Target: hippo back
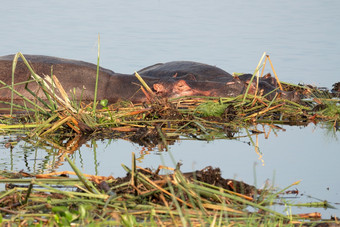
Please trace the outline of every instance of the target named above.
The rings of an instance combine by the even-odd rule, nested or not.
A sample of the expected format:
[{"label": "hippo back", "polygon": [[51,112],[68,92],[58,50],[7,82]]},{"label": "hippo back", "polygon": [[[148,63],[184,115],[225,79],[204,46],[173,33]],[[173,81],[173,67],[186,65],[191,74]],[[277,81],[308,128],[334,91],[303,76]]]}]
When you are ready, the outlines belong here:
[{"label": "hippo back", "polygon": [[[36,74],[42,77],[52,74],[56,76],[62,85],[66,92],[69,92],[72,88],[76,93],[76,97],[82,93],[84,99],[93,99],[97,67],[95,64],[79,61],[53,57],[37,55],[24,55],[27,60]],[[12,66],[14,55],[9,55],[0,57],[0,79],[8,85],[11,85],[12,81]],[[14,83],[22,83],[31,80],[31,74],[29,70],[22,60],[20,57],[15,69],[14,79]],[[104,97],[101,91],[105,91],[108,85],[107,82],[114,72],[108,69],[100,68],[99,74],[101,82],[98,87],[99,97]],[[2,85],[0,85],[0,99],[5,100],[9,98],[11,94],[10,89],[4,89]],[[29,88],[41,97],[45,97],[42,93],[35,82],[29,82]],[[26,89],[24,84],[14,86],[16,90],[25,96],[31,96]],[[16,95],[15,98],[19,98]]]},{"label": "hippo back", "polygon": [[189,80],[198,81],[207,81],[226,82],[230,81],[234,78],[230,74],[223,70],[217,67],[201,63],[188,61],[172,61],[174,62],[163,63],[159,63],[142,69],[137,72],[143,77],[144,76],[162,79],[169,78],[173,78]]}]

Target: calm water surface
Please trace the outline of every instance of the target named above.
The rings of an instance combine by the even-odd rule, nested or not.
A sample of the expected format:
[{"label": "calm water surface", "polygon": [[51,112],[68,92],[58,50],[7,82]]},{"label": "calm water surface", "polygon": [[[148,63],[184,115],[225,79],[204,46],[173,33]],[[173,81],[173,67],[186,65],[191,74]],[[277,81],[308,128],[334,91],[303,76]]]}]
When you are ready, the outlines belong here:
[{"label": "calm water surface", "polygon": [[[126,1],[72,1],[60,0],[55,2],[45,1],[21,1],[3,0],[0,10],[0,55],[10,54],[20,51],[24,53],[50,55],[87,61],[95,63],[97,54],[97,35],[101,36],[101,65],[117,72],[129,73],[155,63],[176,60],[193,60],[218,66],[229,72],[253,72],[263,52],[269,53],[279,78],[284,81],[296,83],[302,82],[330,88],[333,83],[339,81],[340,61],[340,25],[340,1],[217,1],[178,1],[149,0],[143,1],[132,0]],[[234,141],[222,140],[208,142],[200,142],[183,140],[170,147],[170,152],[151,151],[146,155],[141,147],[122,140],[112,141],[97,141],[95,150],[92,142],[88,142],[89,147],[83,146],[72,155],[84,172],[94,174],[119,176],[124,174],[120,164],[124,163],[129,165],[132,151],[140,158],[140,166],[156,168],[163,161],[168,165],[173,165],[170,154],[178,161],[183,161],[183,171],[191,171],[210,165],[221,168],[224,177],[231,177],[261,186],[268,180],[282,188],[298,180],[303,180],[297,188],[302,192],[320,199],[339,203],[340,184],[336,177],[340,171],[338,163],[340,159],[338,133],[333,136],[320,127],[309,126],[305,128],[285,127],[286,131],[279,131],[265,139],[263,135],[259,137],[260,150],[263,155],[264,167],[253,147],[248,145],[249,138]],[[53,149],[38,149],[27,143],[21,142],[11,151],[2,146],[0,150],[0,169],[33,171],[38,172],[44,169],[69,170],[68,164],[62,163],[56,167],[59,155],[53,156],[57,151]],[[331,213],[340,216],[339,210],[319,211],[327,218]],[[317,209],[311,208],[305,212],[313,212]],[[0,140],[6,141],[7,137]]]},{"label": "calm water surface", "polygon": [[[340,199],[340,185],[336,178],[340,170],[339,166],[340,154],[339,150],[340,142],[340,133],[311,125],[303,128],[285,126],[280,130],[272,131],[266,140],[264,133],[258,135],[259,154],[255,152],[255,148],[249,144],[250,139],[245,132],[238,133],[239,139],[231,140],[199,141],[181,140],[170,146],[168,152],[155,149],[149,151],[138,145],[122,140],[89,141],[76,151],[69,154],[76,162],[77,166],[85,173],[102,175],[125,176],[126,173],[120,165],[124,164],[130,167],[132,152],[136,153],[137,165],[155,169],[160,165],[175,167],[177,161],[183,163],[180,170],[187,172],[201,169],[210,165],[221,169],[224,178],[233,178],[262,187],[267,183],[282,189],[299,180],[302,182],[290,189],[298,189],[304,196],[292,201],[309,202],[318,201],[318,199],[330,201],[335,206],[339,207]],[[63,157],[68,154],[48,146],[43,149],[35,148],[36,141],[20,141],[12,150],[5,148],[3,143],[0,147],[0,168],[13,171],[23,170],[27,172],[43,173],[53,171],[72,170]],[[323,211],[313,208],[308,209],[304,208],[301,212],[321,212],[326,215],[337,214],[338,211],[331,210]],[[16,137],[2,136],[0,141],[7,141]],[[269,129],[267,125],[264,130],[268,133]],[[252,135],[252,140],[256,141],[256,136]],[[312,195],[313,199],[306,197]]]}]

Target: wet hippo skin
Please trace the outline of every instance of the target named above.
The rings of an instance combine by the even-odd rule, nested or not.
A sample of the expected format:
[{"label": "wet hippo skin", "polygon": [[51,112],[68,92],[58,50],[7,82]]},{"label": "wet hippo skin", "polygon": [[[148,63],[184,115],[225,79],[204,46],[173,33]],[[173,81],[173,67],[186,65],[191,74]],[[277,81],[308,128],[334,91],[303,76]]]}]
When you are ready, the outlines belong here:
[{"label": "wet hippo skin", "polygon": [[[201,63],[186,61],[173,61],[175,62],[162,63],[156,64],[142,69],[138,71],[147,84],[152,88],[158,96],[171,98],[185,96],[214,96],[221,97],[236,96],[243,93],[248,85],[246,79],[235,78],[225,71],[217,67]],[[72,97],[71,90],[75,92],[75,99],[88,100],[93,100],[97,68],[95,64],[80,61],[37,55],[24,55],[32,67],[36,74],[41,76],[54,74],[57,77],[66,92]],[[107,99],[111,103],[120,100],[129,100],[133,102],[139,102],[148,101],[145,95],[140,89],[140,83],[133,74],[126,74],[116,73],[111,70],[100,68],[99,75],[98,94],[97,99]],[[12,64],[14,55],[0,57],[0,79],[10,86],[12,82]],[[14,83],[18,83],[30,80],[30,71],[20,58],[16,67]],[[9,100],[12,92],[8,89],[2,89],[0,84],[0,100]],[[275,84],[268,83],[266,77],[260,84],[267,92],[275,89]],[[29,88],[41,97],[45,97],[35,82],[29,83]],[[24,85],[16,85],[15,89],[27,97],[34,97],[24,89]],[[14,99],[21,99],[18,95]]]},{"label": "wet hippo skin", "polygon": [[[250,83],[250,79],[254,76],[251,74],[245,74],[233,77],[231,74],[217,67],[201,63],[186,61],[173,61],[175,62],[159,63],[142,69],[137,72],[143,77],[158,78],[172,78],[175,80],[184,80],[192,88],[190,92],[185,92],[189,95],[218,96],[225,97],[241,95]],[[259,78],[258,92],[262,95],[270,93],[266,98],[270,99],[274,98],[277,92],[283,96],[281,97],[295,101],[299,101],[299,96],[293,92],[285,92],[277,89],[277,81],[269,73],[263,77]],[[254,79],[248,92],[254,94],[256,87],[256,79]],[[178,92],[173,92],[173,95],[184,96],[184,93]],[[210,89],[210,93],[201,91],[209,91],[206,89]],[[275,90],[275,92],[271,91]]]},{"label": "wet hippo skin", "polygon": [[[71,90],[75,89],[77,100],[82,96],[82,100],[93,100],[96,78],[97,66],[93,64],[80,61],[44,56],[30,55],[24,55],[32,67],[35,73],[43,77],[45,75],[51,75],[51,70],[53,70],[53,74],[57,77],[66,92],[70,93]],[[98,99],[107,99],[111,102],[115,102],[119,99],[131,99],[136,102],[141,101],[146,97],[142,94],[144,93],[136,94],[141,86],[133,85],[140,83],[135,76],[116,73],[108,69],[100,68],[99,74],[98,93]],[[9,85],[12,83],[12,67],[13,55],[0,57],[0,79]],[[14,83],[18,83],[26,81],[30,78],[30,72],[24,62],[20,60],[16,66]],[[5,100],[10,98],[10,90],[6,89],[0,89],[0,99]],[[38,88],[37,84],[34,82],[29,84],[30,89],[36,92],[39,96],[44,97],[42,91]],[[19,85],[14,88],[27,97],[33,97],[24,89],[24,85]],[[155,80],[150,78],[149,82],[154,82]],[[21,99],[17,95],[15,98]]]},{"label": "wet hippo skin", "polygon": [[224,82],[228,82],[233,80],[233,76],[221,69],[217,67],[201,63],[188,61],[172,61],[174,62],[163,63],[159,63],[142,69],[137,72],[142,76],[145,76],[155,78],[169,78],[171,77],[179,79],[197,81],[207,81]]}]

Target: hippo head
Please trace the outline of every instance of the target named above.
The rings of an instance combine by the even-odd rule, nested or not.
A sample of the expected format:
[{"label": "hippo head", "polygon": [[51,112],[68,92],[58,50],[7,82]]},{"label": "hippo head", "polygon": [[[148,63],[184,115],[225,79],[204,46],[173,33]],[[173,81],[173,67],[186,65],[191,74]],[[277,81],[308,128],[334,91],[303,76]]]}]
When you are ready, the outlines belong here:
[{"label": "hippo head", "polygon": [[231,81],[226,83],[222,82],[202,81],[197,81],[185,80],[179,79],[181,80],[176,80],[154,83],[153,88],[157,95],[163,97],[174,98],[186,96],[202,96],[223,97],[236,96],[240,94],[244,91],[245,87],[244,83],[237,81]]},{"label": "hippo head", "polygon": [[171,81],[157,83],[153,85],[154,90],[155,90],[157,95],[164,97],[173,98],[185,96],[196,96],[200,95],[205,96],[210,96],[211,91],[205,91],[199,90],[197,84],[196,86],[189,82],[184,80],[178,80],[169,82]]}]

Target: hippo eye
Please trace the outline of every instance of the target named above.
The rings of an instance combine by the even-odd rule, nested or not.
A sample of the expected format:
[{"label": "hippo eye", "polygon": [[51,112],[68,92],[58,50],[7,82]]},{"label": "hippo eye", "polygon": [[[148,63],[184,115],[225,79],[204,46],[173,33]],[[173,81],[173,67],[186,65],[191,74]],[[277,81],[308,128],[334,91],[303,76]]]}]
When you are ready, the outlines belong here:
[{"label": "hippo eye", "polygon": [[183,80],[179,80],[174,86],[173,88],[176,92],[176,90],[179,91],[186,91],[191,89],[189,85]]}]

